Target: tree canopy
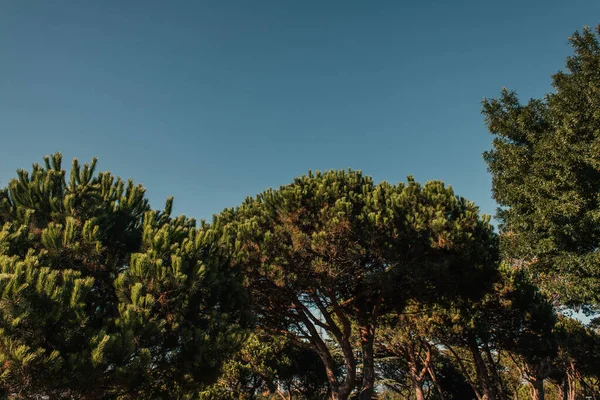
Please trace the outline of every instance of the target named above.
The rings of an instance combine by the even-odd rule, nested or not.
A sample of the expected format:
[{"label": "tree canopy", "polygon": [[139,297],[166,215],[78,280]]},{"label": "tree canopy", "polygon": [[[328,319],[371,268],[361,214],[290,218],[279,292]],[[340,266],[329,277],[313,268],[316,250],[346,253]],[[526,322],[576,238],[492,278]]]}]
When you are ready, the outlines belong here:
[{"label": "tree canopy", "polygon": [[[372,179],[357,171],[332,171],[301,176],[291,184],[249,199],[235,210],[227,210],[215,219],[215,229],[220,229],[236,263],[243,267],[254,311],[261,326],[281,330],[299,340],[309,341],[323,361],[334,398],[347,399],[357,384],[357,364],[362,366],[362,381],[358,386],[360,399],[371,399],[375,378],[373,348],[379,317],[392,310],[401,311],[409,299],[417,298],[427,302],[440,302],[455,296],[476,296],[494,279],[496,264],[495,238],[488,218],[480,218],[475,204],[455,195],[452,189],[439,182],[430,182],[422,186],[410,178],[407,184],[374,183]],[[324,340],[329,337],[343,355],[344,375],[336,376],[332,350]],[[358,357],[352,345],[353,330],[358,334],[361,352]]]},{"label": "tree canopy", "polygon": [[594,32],[586,27],[581,33],[576,32],[570,39],[575,54],[567,58],[566,71],[555,74],[552,80],[555,92],[549,93],[542,99],[532,99],[526,104],[520,103],[515,92],[504,90],[498,99],[483,100],[483,112],[489,131],[494,135],[493,148],[484,155],[493,179],[493,195],[501,207],[497,215],[502,223],[502,247],[507,257],[525,264],[537,272],[538,282],[554,294],[559,295],[562,304],[595,305],[600,304],[600,256],[597,250],[600,246],[600,211],[598,194],[600,190],[600,46],[598,39],[599,28]]},{"label": "tree canopy", "polygon": [[216,378],[220,363],[240,345],[248,319],[246,295],[232,267],[205,230],[195,228],[195,222],[183,216],[171,218],[172,199],[168,199],[164,211],[151,211],[141,186],[115,178],[107,172],[94,175],[96,160],[82,166],[74,159],[68,182],[62,164],[61,154],[44,158],[45,165],[34,165],[31,173],[21,170],[1,194],[0,207],[0,384],[8,394],[95,397],[116,396],[136,398],[140,396],[163,397],[175,392],[183,395]]}]

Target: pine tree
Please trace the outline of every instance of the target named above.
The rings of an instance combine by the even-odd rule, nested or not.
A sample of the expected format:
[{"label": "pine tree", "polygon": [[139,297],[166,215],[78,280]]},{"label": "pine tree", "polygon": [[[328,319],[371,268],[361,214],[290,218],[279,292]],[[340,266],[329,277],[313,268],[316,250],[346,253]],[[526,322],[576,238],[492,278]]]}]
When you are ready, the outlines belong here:
[{"label": "pine tree", "polygon": [[0,386],[7,394],[28,395],[67,396],[84,398],[139,397],[167,398],[171,392],[183,396],[215,378],[221,364],[240,344],[248,317],[245,296],[239,278],[206,229],[195,227],[195,221],[185,217],[171,218],[172,199],[168,199],[164,212],[151,211],[143,187],[114,177],[108,172],[95,174],[96,160],[82,166],[74,159],[68,181],[58,153],[44,159],[44,166],[34,164],[31,173],[21,170],[0,195]]},{"label": "pine tree", "polygon": [[[311,344],[325,366],[333,399],[346,399],[356,389],[360,399],[371,399],[375,380],[374,346],[379,318],[391,310],[400,312],[408,299],[415,298],[439,303],[455,296],[476,296],[495,273],[496,243],[488,219],[481,218],[474,204],[456,196],[452,190],[439,182],[430,182],[422,186],[410,179],[407,184],[391,185],[385,182],[375,185],[372,179],[354,171],[331,171],[302,176],[290,184],[249,199],[235,210],[226,210],[215,219],[214,227],[219,229],[237,264],[243,267],[258,323],[268,329],[280,330]],[[339,377],[330,340],[342,356],[344,374]],[[353,337],[359,337],[359,349],[353,347]],[[357,374],[360,364],[362,377]]]}]

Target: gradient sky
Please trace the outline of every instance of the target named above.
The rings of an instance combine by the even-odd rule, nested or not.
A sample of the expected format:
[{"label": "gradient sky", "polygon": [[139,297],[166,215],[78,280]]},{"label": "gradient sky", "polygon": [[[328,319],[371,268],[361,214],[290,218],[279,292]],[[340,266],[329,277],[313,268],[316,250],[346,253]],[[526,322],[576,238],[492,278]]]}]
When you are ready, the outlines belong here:
[{"label": "gradient sky", "polygon": [[562,68],[569,53],[568,36],[585,25],[595,26],[600,20],[600,1],[565,1],[340,1],[279,0],[229,1],[28,1],[6,0],[0,2],[0,186],[5,186],[19,167],[29,168],[43,156],[61,150],[66,159],[99,157],[99,168],[146,185],[153,206],[161,209],[166,196],[175,195],[175,213],[210,219],[211,215],[267,188],[285,184],[309,170],[356,168],[380,181],[399,182],[412,173],[419,182],[438,178],[452,185],[459,194],[475,201],[487,213],[494,213],[495,205],[490,196],[490,179],[481,155],[492,143],[480,113],[482,97],[496,97],[503,86],[516,90],[524,101],[551,91],[550,76]]}]

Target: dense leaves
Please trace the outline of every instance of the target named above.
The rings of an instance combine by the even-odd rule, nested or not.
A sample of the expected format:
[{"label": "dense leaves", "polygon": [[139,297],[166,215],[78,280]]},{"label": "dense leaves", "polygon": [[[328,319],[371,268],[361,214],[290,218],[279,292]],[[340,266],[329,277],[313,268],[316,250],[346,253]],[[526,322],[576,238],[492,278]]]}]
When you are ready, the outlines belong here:
[{"label": "dense leaves", "polygon": [[567,59],[566,72],[560,72],[553,76],[554,93],[547,94],[544,99],[534,99],[522,105],[514,92],[504,90],[499,98],[484,101],[483,110],[489,131],[494,135],[493,149],[484,155],[493,178],[493,195],[502,207],[498,215],[502,222],[503,246],[506,256],[527,265],[536,271],[539,282],[553,294],[560,294],[560,302],[564,303],[597,305],[600,301],[600,259],[597,250],[600,244],[600,160],[598,156],[600,149],[600,46],[597,35],[587,28],[581,33],[575,33],[570,39],[575,54]]},{"label": "dense leaves", "polygon": [[34,165],[31,173],[22,170],[3,192],[0,207],[2,226],[0,239],[0,384],[7,393],[71,397],[142,396],[160,397],[175,393],[185,394],[214,379],[222,360],[235,350],[242,337],[247,318],[245,294],[233,270],[205,230],[194,228],[194,221],[184,217],[170,218],[171,198],[163,212],[151,211],[141,187],[104,173],[94,175],[96,161],[82,167],[75,160],[67,183],[59,154],[44,159],[45,166]]},{"label": "dense leaves", "polygon": [[[480,218],[476,207],[439,182],[430,182],[422,186],[410,179],[407,184],[392,185],[385,182],[375,185],[371,179],[355,171],[333,171],[306,175],[296,179],[292,184],[268,191],[246,202],[236,210],[227,210],[215,219],[215,226],[219,228],[236,261],[243,267],[258,321],[264,327],[283,330],[297,339],[309,341],[324,363],[334,398],[347,398],[357,385],[357,364],[362,365],[362,381],[357,388],[361,398],[369,399],[373,392],[375,379],[373,349],[379,317],[393,310],[401,310],[410,298],[428,302],[441,302],[455,296],[476,296],[494,276],[496,265],[495,239],[487,219]],[[333,352],[324,337],[330,337],[343,356],[345,373],[340,377],[335,372]],[[361,353],[357,355],[352,345],[352,334],[358,335]]]}]

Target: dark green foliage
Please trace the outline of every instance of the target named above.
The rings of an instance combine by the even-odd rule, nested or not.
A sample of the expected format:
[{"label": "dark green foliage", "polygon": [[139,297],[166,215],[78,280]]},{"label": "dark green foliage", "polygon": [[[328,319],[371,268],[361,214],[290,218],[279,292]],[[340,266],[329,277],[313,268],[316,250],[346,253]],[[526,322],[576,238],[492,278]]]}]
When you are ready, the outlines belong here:
[{"label": "dark green foliage", "polygon": [[507,354],[514,363],[524,380],[530,384],[532,392],[536,391],[543,391],[544,382],[556,373],[556,361],[558,354],[558,341],[554,330],[557,320],[557,316],[553,306],[537,287],[533,285],[522,270],[509,269],[504,271],[502,284],[498,287],[488,306],[485,310],[487,320],[492,331],[490,339],[498,350],[505,350]]},{"label": "dark green foliage", "polygon": [[[432,366],[441,394],[429,375],[424,376],[423,387],[427,399],[444,400],[475,400],[476,396],[473,390],[465,379],[463,375],[454,365],[451,359],[439,352],[432,361]],[[404,359],[395,357],[383,359],[378,365],[378,370],[380,375],[379,384],[385,386],[384,393],[388,391],[388,397],[379,397],[383,399],[387,398],[410,399],[415,398],[415,391],[409,375],[409,368]],[[390,393],[395,393],[396,397]]]},{"label": "dark green foliage", "polygon": [[[454,365],[448,357],[437,357],[434,367],[436,372],[436,377],[444,395],[444,399],[449,400],[474,400],[476,397],[472,389],[469,385],[465,378]],[[434,398],[439,398],[437,393],[434,393]]]},{"label": "dark green foliage", "polygon": [[544,381],[553,370],[555,358],[557,354],[557,343],[553,332],[556,320],[556,314],[551,304],[530,281],[524,271],[504,265],[499,269],[500,279],[493,284],[493,289],[476,301],[458,297],[451,307],[437,307],[428,309],[429,321],[436,328],[429,328],[432,332],[429,336],[437,343],[441,344],[446,354],[450,357],[479,397],[486,397],[490,399],[502,399],[507,397],[513,385],[507,382],[507,364],[518,364],[520,371],[517,380]]},{"label": "dark green foliage", "polygon": [[[247,201],[235,210],[227,210],[217,217],[215,222],[236,260],[245,269],[247,283],[260,324],[271,329],[282,329],[310,342],[325,364],[334,398],[346,398],[356,385],[358,363],[362,363],[363,379],[360,395],[369,399],[374,380],[373,343],[379,316],[392,310],[401,310],[408,299],[416,298],[432,302],[447,301],[455,296],[475,296],[483,291],[495,273],[496,263],[495,238],[487,219],[480,218],[476,207],[439,182],[430,182],[422,186],[410,179],[407,184],[390,185],[384,182],[377,185],[359,172],[332,171],[304,176],[277,190],[271,190]],[[333,370],[333,356],[319,331],[326,332],[344,357],[344,375],[340,380]],[[353,333],[360,337],[361,353],[357,354],[350,343]]]},{"label": "dark green foliage", "polygon": [[170,393],[183,396],[215,378],[222,361],[238,347],[247,315],[244,311],[245,296],[238,279],[206,230],[196,229],[194,221],[184,217],[170,218],[172,199],[168,199],[165,212],[151,211],[142,187],[105,173],[94,175],[96,160],[82,167],[74,159],[69,181],[66,181],[60,154],[45,158],[45,166],[34,165],[31,173],[19,169],[18,176],[0,196],[0,329],[0,386],[9,393],[24,395],[103,397],[170,397]]},{"label": "dark green foliage", "polygon": [[600,246],[600,127],[600,46],[597,35],[586,27],[582,33],[575,33],[570,39],[575,54],[567,59],[566,72],[560,72],[553,76],[554,93],[547,94],[544,99],[532,99],[526,104],[520,104],[515,93],[504,90],[500,98],[483,101],[483,110],[489,131],[494,135],[493,149],[484,155],[493,177],[493,194],[501,207],[497,215],[502,223],[502,247],[507,257],[530,267],[537,274],[537,281],[553,294],[560,294],[560,302],[571,304],[600,304],[600,254],[597,250]]}]

